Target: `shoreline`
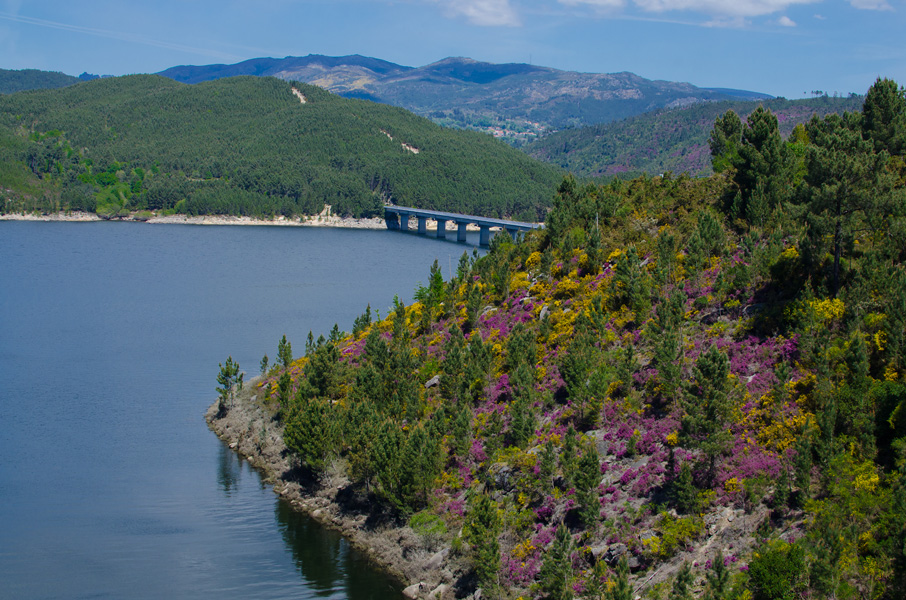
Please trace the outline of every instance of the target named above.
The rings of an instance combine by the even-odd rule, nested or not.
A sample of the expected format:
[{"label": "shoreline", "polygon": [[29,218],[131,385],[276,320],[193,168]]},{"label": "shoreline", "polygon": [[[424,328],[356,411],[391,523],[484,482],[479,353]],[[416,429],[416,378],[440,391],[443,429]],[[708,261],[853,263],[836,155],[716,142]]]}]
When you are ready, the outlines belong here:
[{"label": "shoreline", "polygon": [[338,217],[330,215],[320,215],[288,219],[282,216],[271,219],[259,219],[245,216],[213,215],[194,216],[182,215],[154,216],[147,219],[139,219],[132,217],[104,219],[93,213],[80,212],[47,214],[21,213],[0,214],[0,221],[63,222],[90,222],[111,221],[136,222],[154,224],[215,225],[246,226],[311,227],[327,227],[361,229],[385,229],[386,225],[383,218],[358,219],[349,217]]},{"label": "shoreline", "polygon": [[437,600],[453,597],[453,586],[467,568],[466,564],[448,548],[421,536],[388,514],[384,513],[347,479],[340,463],[327,468],[319,480],[314,481],[301,476],[288,457],[282,436],[284,427],[273,418],[272,411],[262,404],[264,392],[258,387],[261,377],[255,377],[246,384],[225,414],[219,414],[219,401],[215,401],[205,412],[205,419],[210,429],[227,445],[261,473],[264,482],[271,484],[274,493],[290,503],[294,510],[305,514],[323,526],[337,531],[357,550],[363,554],[379,569],[397,581],[404,597]]}]

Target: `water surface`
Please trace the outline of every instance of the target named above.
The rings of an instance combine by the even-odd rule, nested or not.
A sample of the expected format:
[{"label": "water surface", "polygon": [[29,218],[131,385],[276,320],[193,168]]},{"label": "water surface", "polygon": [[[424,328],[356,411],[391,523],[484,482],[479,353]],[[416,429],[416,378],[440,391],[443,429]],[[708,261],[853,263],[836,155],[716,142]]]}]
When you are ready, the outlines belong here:
[{"label": "water surface", "polygon": [[56,223],[0,222],[0,435],[0,598],[399,598],[399,588],[369,566],[341,538],[290,510],[247,464],[226,448],[207,428],[202,415],[214,398],[218,365],[231,355],[251,377],[264,353],[274,358],[279,338],[285,333],[300,354],[309,330],[325,335],[335,322],[346,331],[368,303],[385,315],[396,293],[408,303],[418,282],[427,282],[430,263],[437,258],[445,273],[458,262],[463,246],[393,232],[310,228],[188,226],[120,223]]}]

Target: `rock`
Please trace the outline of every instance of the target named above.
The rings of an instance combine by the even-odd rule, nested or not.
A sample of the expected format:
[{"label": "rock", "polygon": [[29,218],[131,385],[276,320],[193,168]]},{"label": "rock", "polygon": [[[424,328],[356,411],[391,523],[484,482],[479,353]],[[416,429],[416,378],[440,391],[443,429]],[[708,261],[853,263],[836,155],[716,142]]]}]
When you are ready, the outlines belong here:
[{"label": "rock", "polygon": [[651,530],[645,530],[640,533],[639,536],[640,541],[644,541],[656,538],[658,537],[656,533]]},{"label": "rock", "polygon": [[627,565],[630,571],[636,571],[641,567],[641,563],[638,557],[634,556],[630,556],[627,560]]},{"label": "rock", "polygon": [[405,588],[402,593],[406,597],[414,600],[418,598],[420,594],[426,591],[428,586],[423,582],[418,582],[420,583],[413,584]]},{"label": "rock", "polygon": [[445,549],[436,553],[426,562],[425,567],[431,570],[439,569],[442,565],[449,553],[449,549]]},{"label": "rock", "polygon": [[493,479],[494,485],[497,489],[509,492],[514,488],[512,473],[512,468],[508,465],[504,463],[496,463],[490,467],[489,472]]},{"label": "rock", "polygon": [[539,314],[539,320],[541,321],[545,320],[548,316],[550,312],[550,311],[547,305],[544,305],[541,310]]},{"label": "rock", "polygon": [[620,557],[626,553],[628,549],[626,544],[620,543],[610,544],[604,556],[604,560],[609,564],[613,565],[617,563]]},{"label": "rock", "polygon": [[607,549],[607,545],[603,544],[592,546],[589,549],[595,561],[601,560]]},{"label": "rock", "polygon": [[450,586],[446,584],[440,584],[433,590],[428,594],[428,598],[432,600],[441,600],[446,594],[450,590]]},{"label": "rock", "polygon": [[495,307],[491,306],[487,306],[482,312],[479,317],[480,318],[493,313],[499,310]]},{"label": "rock", "polygon": [[429,389],[432,387],[438,386],[440,383],[440,375],[438,374],[433,377],[427,381],[424,385],[425,389]]}]

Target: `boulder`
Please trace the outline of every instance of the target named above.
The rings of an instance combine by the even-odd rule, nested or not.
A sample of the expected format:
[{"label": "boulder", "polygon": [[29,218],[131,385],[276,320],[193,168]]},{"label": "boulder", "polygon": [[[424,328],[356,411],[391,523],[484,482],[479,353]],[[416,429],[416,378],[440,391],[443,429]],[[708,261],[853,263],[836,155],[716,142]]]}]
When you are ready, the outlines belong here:
[{"label": "boulder", "polygon": [[438,374],[433,377],[427,381],[424,385],[425,389],[429,389],[432,387],[437,387],[440,383],[440,375]]},{"label": "boulder", "polygon": [[418,582],[420,583],[413,584],[405,588],[402,592],[405,597],[414,600],[418,598],[421,594],[427,591],[428,586],[423,582]]}]

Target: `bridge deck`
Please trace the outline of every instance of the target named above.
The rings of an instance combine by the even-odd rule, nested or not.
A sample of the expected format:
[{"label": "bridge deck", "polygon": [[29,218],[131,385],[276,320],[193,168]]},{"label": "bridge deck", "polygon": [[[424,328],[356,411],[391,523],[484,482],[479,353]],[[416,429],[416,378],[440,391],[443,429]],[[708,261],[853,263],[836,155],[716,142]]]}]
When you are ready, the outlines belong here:
[{"label": "bridge deck", "polygon": [[494,227],[500,227],[506,229],[514,229],[522,231],[537,229],[544,226],[541,224],[515,221],[483,217],[478,216],[398,206],[385,206],[385,213],[390,213],[400,215],[428,218],[438,220],[471,223],[481,226]]}]

